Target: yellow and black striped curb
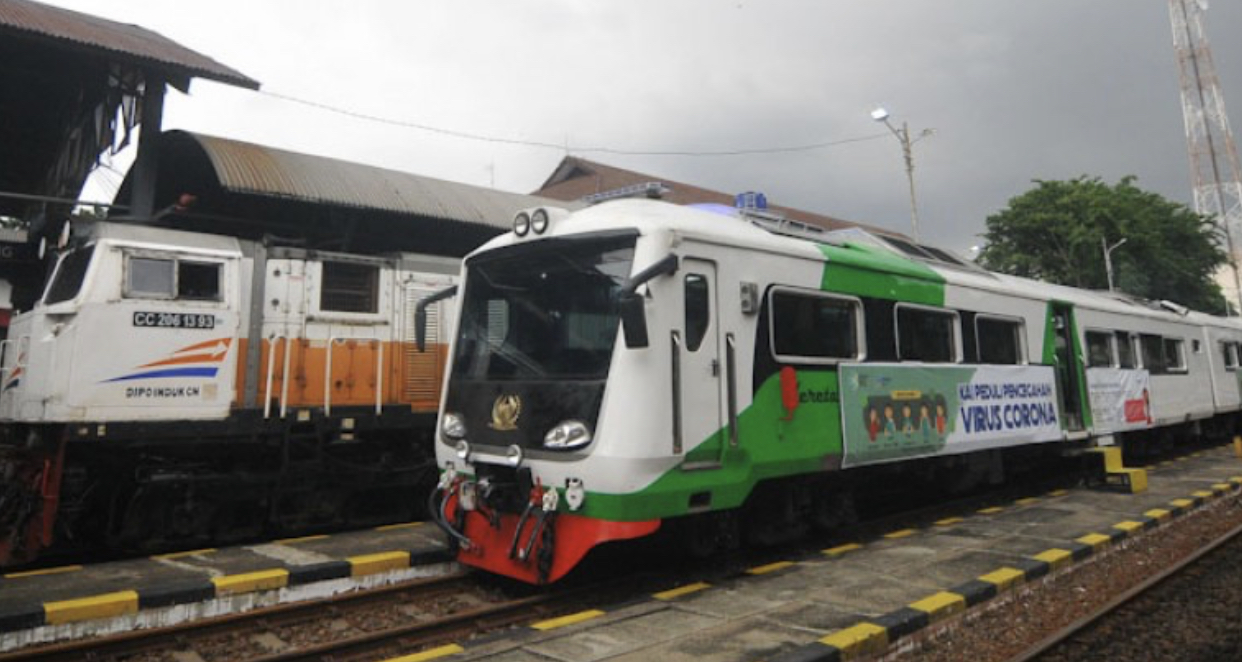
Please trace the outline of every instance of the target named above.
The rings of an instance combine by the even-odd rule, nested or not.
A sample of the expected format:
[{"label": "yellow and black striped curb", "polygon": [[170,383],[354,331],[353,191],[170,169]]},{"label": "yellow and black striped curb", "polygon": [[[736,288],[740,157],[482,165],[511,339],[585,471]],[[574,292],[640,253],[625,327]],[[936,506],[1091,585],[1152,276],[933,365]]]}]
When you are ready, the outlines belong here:
[{"label": "yellow and black striped curb", "polygon": [[135,614],[141,610],[201,602],[243,594],[288,588],[336,579],[355,578],[413,567],[451,562],[454,556],[444,549],[421,549],[410,551],[390,551],[353,556],[345,559],[301,566],[275,568],[197,580],[188,580],[152,587],[146,587],[64,600],[0,606],[0,633],[82,621],[112,618]]},{"label": "yellow and black striped curb", "polygon": [[[1174,499],[1167,508],[1150,510],[1141,517],[1117,523],[1106,532],[1085,534],[1061,547],[1053,548],[1006,566],[950,589],[933,594],[883,616],[856,624],[773,658],[770,662],[838,662],[884,651],[896,640],[1061,569],[1172,518],[1180,516],[1212,499],[1242,487],[1242,477],[1234,477],[1207,490],[1196,492],[1186,499]],[[596,620],[609,614],[604,609],[590,609],[533,623],[521,628],[428,649],[409,655],[387,659],[382,662],[427,662],[467,652],[500,639],[510,641]],[[671,602],[712,589],[712,583],[696,582],[651,594],[650,599]],[[778,561],[743,570],[745,576],[765,576],[798,567],[797,561]],[[838,557],[865,548],[864,543],[848,543],[821,551],[826,557]],[[905,538],[918,530],[902,530],[879,539]],[[637,599],[609,607],[614,613],[644,600]],[[958,522],[963,518],[949,518],[935,524],[946,525]],[[1039,499],[1023,499],[1019,505],[1028,505]],[[1058,490],[1046,496],[1062,496],[1066,492]],[[1004,508],[994,508],[987,513],[1000,512]]]},{"label": "yellow and black striped curb", "polygon": [[[770,662],[841,662],[884,652],[894,642],[939,621],[1087,558],[1121,541],[1187,513],[1211,500],[1242,488],[1242,476],[1212,485],[1210,490],[1200,490],[1183,499],[1173,499],[1166,508],[1155,508],[1134,519],[1116,523],[1108,531],[1087,533],[1060,547],[1049,549],[949,589],[929,596],[889,613],[829,634],[812,643],[793,649],[773,658]],[[833,556],[857,549],[860,545],[847,545],[823,552]]]}]

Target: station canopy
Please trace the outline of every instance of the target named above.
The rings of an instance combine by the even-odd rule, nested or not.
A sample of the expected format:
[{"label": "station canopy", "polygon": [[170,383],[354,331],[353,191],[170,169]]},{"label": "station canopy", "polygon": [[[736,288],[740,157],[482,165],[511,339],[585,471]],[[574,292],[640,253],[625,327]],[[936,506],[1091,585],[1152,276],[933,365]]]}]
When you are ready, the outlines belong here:
[{"label": "station canopy", "polygon": [[75,199],[101,153],[122,148],[141,119],[141,104],[149,85],[167,85],[187,92],[194,77],[257,90],[259,83],[232,69],[149,30],[27,0],[0,0],[0,147],[0,216],[30,217],[31,202],[18,196]]},{"label": "station canopy", "polygon": [[[470,185],[218,137],[177,130],[163,133],[160,140],[159,168],[155,188],[155,216],[148,221],[161,226],[257,239],[275,237],[319,249],[378,254],[399,251],[461,256],[492,237],[508,230],[517,210],[544,205],[573,208],[583,205]],[[132,183],[132,172],[116,196],[125,201]]]}]

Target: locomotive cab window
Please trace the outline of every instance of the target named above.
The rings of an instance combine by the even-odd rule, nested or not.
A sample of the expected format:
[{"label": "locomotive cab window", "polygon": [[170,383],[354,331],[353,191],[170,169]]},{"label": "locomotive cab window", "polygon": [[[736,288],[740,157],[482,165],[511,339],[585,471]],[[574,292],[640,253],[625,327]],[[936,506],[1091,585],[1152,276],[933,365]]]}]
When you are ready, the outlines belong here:
[{"label": "locomotive cab window", "polygon": [[44,304],[52,304],[70,300],[77,296],[83,284],[95,248],[91,246],[74,250],[63,257],[49,286],[44,299]]},{"label": "locomotive cab window", "polygon": [[1110,367],[1114,366],[1113,355],[1113,340],[1114,336],[1112,333],[1096,331],[1086,331],[1086,338],[1088,367]]},{"label": "locomotive cab window", "polygon": [[125,297],[132,298],[211,301],[220,301],[222,264],[180,259],[131,255],[126,258]]},{"label": "locomotive cab window", "polygon": [[896,322],[898,341],[898,358],[903,361],[913,361],[950,363],[958,360],[958,316],[955,312],[904,305],[899,305],[896,310]]},{"label": "locomotive cab window", "polygon": [[698,351],[710,326],[710,313],[709,284],[704,274],[687,274],[684,281],[686,349],[691,352]]},{"label": "locomotive cab window", "polygon": [[863,355],[860,305],[857,300],[818,293],[796,291],[782,288],[773,290],[770,296],[772,353],[778,361],[797,363],[834,363],[838,361],[860,359]]},{"label": "locomotive cab window", "polygon": [[1136,355],[1132,336],[1128,332],[1118,331],[1114,333],[1118,357],[1118,366],[1123,369],[1134,369],[1138,367],[1137,355]]},{"label": "locomotive cab window", "polygon": [[1022,339],[1022,323],[1018,320],[979,315],[975,322],[978,357],[979,363],[990,364],[1015,365],[1024,363]]},{"label": "locomotive cab window", "polygon": [[322,264],[322,275],[319,307],[321,311],[372,314],[379,312],[379,265],[331,261],[325,260]]}]

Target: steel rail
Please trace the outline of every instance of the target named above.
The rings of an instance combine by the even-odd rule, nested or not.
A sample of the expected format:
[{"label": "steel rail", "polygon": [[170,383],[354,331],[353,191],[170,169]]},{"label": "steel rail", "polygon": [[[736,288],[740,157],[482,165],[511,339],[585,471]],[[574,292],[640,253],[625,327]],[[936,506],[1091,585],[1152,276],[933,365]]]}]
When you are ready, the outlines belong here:
[{"label": "steel rail", "polygon": [[1242,525],[1239,525],[1171,566],[1117,596],[1097,609],[1039,641],[1033,646],[1013,657],[1009,658],[1008,662],[1031,662],[1058,645],[1085,631],[1099,621],[1185,570],[1200,560],[1242,535]]}]

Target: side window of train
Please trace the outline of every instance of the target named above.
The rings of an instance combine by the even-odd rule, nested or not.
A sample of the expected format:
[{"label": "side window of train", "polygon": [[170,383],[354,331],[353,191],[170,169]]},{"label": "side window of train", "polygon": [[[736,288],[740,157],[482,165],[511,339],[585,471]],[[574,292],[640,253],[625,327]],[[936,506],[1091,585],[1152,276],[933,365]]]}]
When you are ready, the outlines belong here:
[{"label": "side window of train", "polygon": [[1166,371],[1173,373],[1183,373],[1188,372],[1188,367],[1185,350],[1185,343],[1183,339],[1179,338],[1163,338]]},{"label": "side window of train", "polygon": [[1235,371],[1238,367],[1238,344],[1230,341],[1220,341],[1220,347],[1225,368],[1229,371]]},{"label": "side window of train", "polygon": [[794,363],[834,363],[841,360],[856,360],[863,356],[860,304],[858,300],[821,293],[803,292],[785,289],[774,289],[770,294],[772,353],[778,361]]},{"label": "side window of train", "polygon": [[1110,367],[1114,366],[1113,355],[1113,345],[1114,333],[1087,330],[1086,334],[1087,356],[1088,367]]},{"label": "side window of train", "polygon": [[129,298],[212,301],[221,301],[221,280],[222,264],[181,258],[131,255],[126,257],[124,295]]},{"label": "side window of train", "polygon": [[700,274],[691,273],[686,275],[684,283],[686,349],[691,352],[697,351],[700,347],[710,325],[710,314],[709,285],[706,277]]},{"label": "side window of train", "polygon": [[355,313],[377,313],[379,296],[379,265],[332,261],[326,260],[322,264],[322,278],[319,309],[325,311]]},{"label": "side window of train", "polygon": [[1143,333],[1140,337],[1140,347],[1142,354],[1143,366],[1153,375],[1165,374],[1167,370],[1166,362],[1164,353],[1165,347],[1162,337]]},{"label": "side window of train", "polygon": [[899,304],[896,309],[896,323],[898,342],[898,358],[903,361],[944,362],[957,362],[958,315],[954,312]]},{"label": "side window of train", "polygon": [[1118,358],[1118,367],[1125,369],[1134,369],[1138,367],[1137,357],[1135,350],[1132,336],[1128,332],[1122,331],[1118,331],[1114,333],[1116,343]]},{"label": "side window of train", "polygon": [[989,364],[1015,365],[1024,363],[1022,336],[1023,322],[1017,319],[978,315],[975,319],[977,350],[980,363]]}]

